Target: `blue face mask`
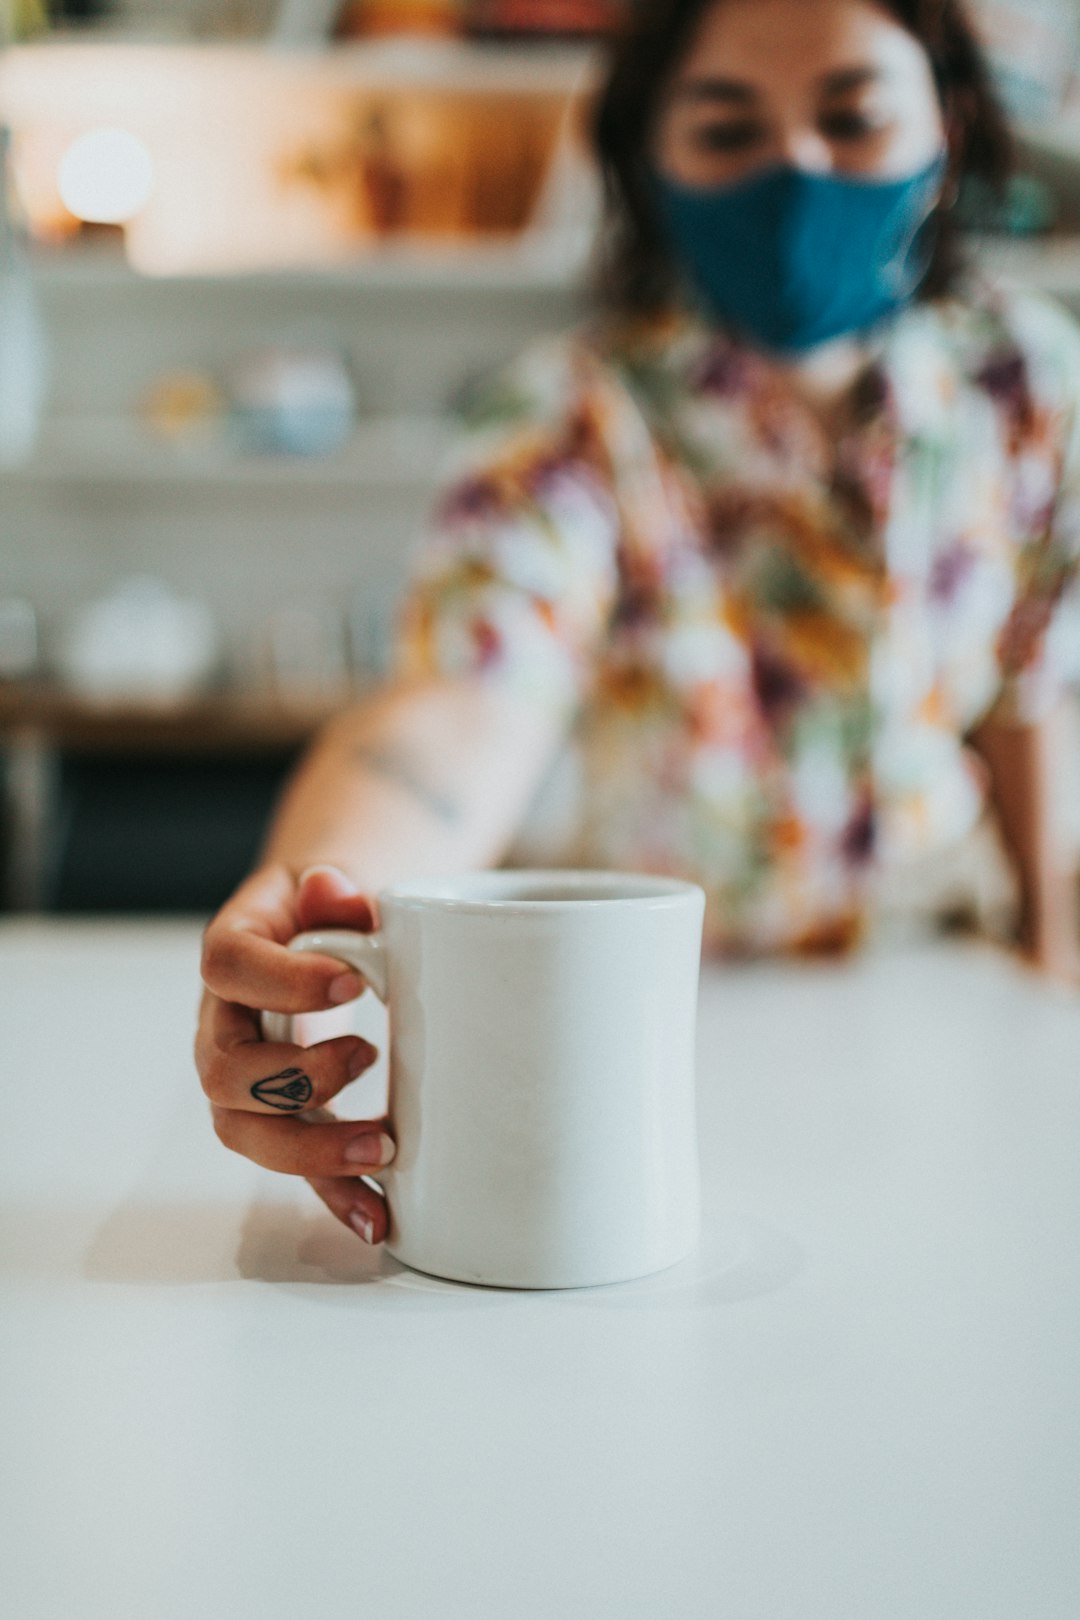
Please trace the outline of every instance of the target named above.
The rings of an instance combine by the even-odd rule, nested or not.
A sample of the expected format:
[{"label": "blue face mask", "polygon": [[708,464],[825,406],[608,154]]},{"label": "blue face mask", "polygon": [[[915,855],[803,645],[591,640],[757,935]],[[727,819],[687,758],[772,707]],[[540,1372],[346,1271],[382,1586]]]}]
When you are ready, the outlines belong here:
[{"label": "blue face mask", "polygon": [[655,174],[654,193],[670,247],[709,311],[753,342],[779,352],[800,352],[840,336],[867,330],[909,302],[926,274],[932,249],[925,226],[948,170],[944,150],[926,169],[909,178],[879,181],[812,173],[788,166],[770,168],[732,186],[691,188]]}]

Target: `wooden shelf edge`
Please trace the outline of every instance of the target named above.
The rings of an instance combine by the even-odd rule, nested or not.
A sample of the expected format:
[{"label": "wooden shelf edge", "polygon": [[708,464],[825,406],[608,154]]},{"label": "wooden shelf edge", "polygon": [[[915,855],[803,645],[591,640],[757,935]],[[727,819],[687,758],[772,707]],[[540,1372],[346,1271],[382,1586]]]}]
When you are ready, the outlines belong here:
[{"label": "wooden shelf edge", "polygon": [[33,744],[79,752],[122,751],[206,753],[283,751],[304,745],[327,719],[362,698],[365,688],[358,685],[337,699],[323,698],[285,702],[253,694],[208,693],[168,704],[127,701],[92,701],[44,682],[0,682],[0,747]]}]

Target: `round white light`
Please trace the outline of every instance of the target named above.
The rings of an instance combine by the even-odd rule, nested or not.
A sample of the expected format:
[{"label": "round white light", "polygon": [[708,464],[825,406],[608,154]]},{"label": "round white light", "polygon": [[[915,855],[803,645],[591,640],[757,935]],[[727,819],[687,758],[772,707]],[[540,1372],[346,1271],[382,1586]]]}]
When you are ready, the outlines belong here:
[{"label": "round white light", "polygon": [[145,204],[153,188],[153,162],[145,144],[135,136],[121,129],[97,129],[79,136],[66,151],[59,165],[58,188],[64,205],[77,219],[93,223],[121,224],[132,218]]}]

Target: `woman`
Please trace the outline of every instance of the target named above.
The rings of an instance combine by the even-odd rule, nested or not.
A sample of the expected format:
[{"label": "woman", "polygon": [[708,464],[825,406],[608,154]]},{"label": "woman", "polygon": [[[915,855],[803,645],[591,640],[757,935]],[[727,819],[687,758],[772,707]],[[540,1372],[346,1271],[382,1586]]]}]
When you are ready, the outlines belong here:
[{"label": "woman", "polygon": [[890,878],[957,855],[991,806],[1019,878],[1021,947],[1046,970],[1073,975],[1077,949],[1064,862],[1048,833],[1047,781],[1055,698],[1046,631],[1080,550],[1080,335],[1066,314],[1036,298],[996,293],[960,267],[950,213],[964,175],[1003,180],[1010,146],[967,22],[950,0],[648,0],[618,51],[595,118],[611,213],[602,312],[581,330],[534,348],[476,398],[471,432],[402,606],[394,679],[327,727],[284,794],[259,868],[207,928],[197,1061],[221,1141],[265,1166],[305,1176],[333,1213],[375,1243],[386,1233],[385,1204],[360,1175],[378,1161],[380,1125],[287,1119],[267,1082],[286,1068],[302,1072],[292,1107],[322,1105],[374,1059],[368,1043],[344,1036],[304,1049],[259,1043],[253,1007],[303,1012],[353,998],[360,983],[326,958],[288,956],[283,943],[301,927],[371,925],[373,894],[399,876],[517,859],[681,871],[707,888],[707,945],[730,952],[846,950],[860,939]]}]

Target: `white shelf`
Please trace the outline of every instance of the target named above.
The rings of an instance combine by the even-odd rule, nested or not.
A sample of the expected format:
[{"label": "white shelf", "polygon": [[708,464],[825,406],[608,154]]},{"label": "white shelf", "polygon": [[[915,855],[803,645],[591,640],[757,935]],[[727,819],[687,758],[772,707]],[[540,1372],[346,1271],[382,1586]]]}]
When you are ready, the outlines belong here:
[{"label": "white shelf", "polygon": [[135,418],[102,416],[83,418],[59,418],[48,421],[31,461],[4,474],[4,482],[24,484],[125,484],[129,485],[235,487],[393,488],[417,491],[435,487],[443,459],[454,439],[455,423],[448,417],[389,417],[359,421],[350,442],[339,451],[322,456],[242,454],[220,440],[176,446],[156,440]]},{"label": "white shelf", "polygon": [[[324,267],[157,277],[134,271],[119,252],[90,248],[35,252],[31,262],[35,279],[44,292],[120,291],[125,295],[162,289],[243,287],[245,291],[352,291],[379,290],[486,294],[501,291],[572,293],[580,289],[591,249],[591,231],[585,227],[576,230],[532,232],[502,241],[449,243],[446,239],[374,246],[362,256]],[[1080,236],[1033,240],[986,236],[973,242],[974,255],[986,268],[1055,294],[1080,295]]]},{"label": "white shelf", "polygon": [[462,293],[573,291],[583,276],[591,244],[591,232],[584,230],[532,232],[504,240],[455,243],[444,238],[429,241],[375,245],[363,255],[326,267],[151,277],[133,270],[119,251],[83,248],[36,252],[31,259],[35,279],[45,292],[121,291],[125,294],[158,288],[242,286],[252,290],[376,290]]},{"label": "white shelf", "polygon": [[10,47],[0,68],[0,95],[14,124],[64,111],[83,117],[111,111],[114,118],[144,111],[163,95],[192,89],[209,75],[233,74],[237,82],[279,84],[312,79],[336,87],[570,97],[587,92],[596,81],[603,53],[594,45],[508,44],[414,37],[398,37],[307,48],[251,43],[167,44],[114,39],[77,41],[66,39]]},{"label": "white shelf", "polygon": [[436,90],[570,96],[587,91],[595,81],[604,55],[599,47],[547,43],[519,44],[400,37],[346,43],[307,53],[287,52],[282,48],[275,54],[304,59],[341,83],[370,85],[382,88],[423,88]]}]

